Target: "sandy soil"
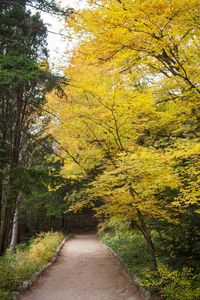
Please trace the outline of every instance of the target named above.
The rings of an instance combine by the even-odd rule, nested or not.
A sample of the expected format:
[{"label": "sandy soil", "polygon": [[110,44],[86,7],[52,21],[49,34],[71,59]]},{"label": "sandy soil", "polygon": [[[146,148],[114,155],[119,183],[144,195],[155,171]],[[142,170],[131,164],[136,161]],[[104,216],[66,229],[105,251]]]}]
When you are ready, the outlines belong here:
[{"label": "sandy soil", "polygon": [[62,250],[58,260],[50,269],[49,271],[39,278],[30,291],[27,291],[24,295],[20,297],[20,300],[118,300],[122,299],[135,300],[141,300],[143,299],[136,287],[131,284],[128,279],[124,276],[122,267],[110,251],[99,241],[95,235],[77,235],[66,243]]}]

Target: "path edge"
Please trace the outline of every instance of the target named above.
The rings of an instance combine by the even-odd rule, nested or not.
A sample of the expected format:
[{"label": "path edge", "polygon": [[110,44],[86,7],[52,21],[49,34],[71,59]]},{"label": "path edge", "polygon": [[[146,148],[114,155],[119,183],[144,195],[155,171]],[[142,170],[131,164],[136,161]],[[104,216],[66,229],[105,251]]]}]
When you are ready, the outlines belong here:
[{"label": "path edge", "polygon": [[131,283],[131,284],[135,283],[138,289],[141,293],[145,300],[150,300],[152,299],[151,295],[152,294],[148,291],[142,286],[138,283],[140,280],[140,278],[136,275],[131,273],[127,268],[119,254],[115,252],[112,248],[107,245],[101,240],[100,240],[103,244],[113,255],[113,256],[117,258],[120,264],[123,268],[124,270],[123,272],[125,276]]},{"label": "path edge", "polygon": [[32,287],[33,283],[38,279],[40,275],[47,271],[57,260],[61,250],[66,242],[73,237],[72,233],[71,235],[69,235],[65,238],[64,239],[57,248],[56,251],[51,260],[47,265],[43,267],[38,271],[32,274],[31,278],[28,280],[24,281],[22,285],[15,291],[11,293],[11,299],[14,300],[18,300],[20,295],[21,294],[28,290],[28,289]]}]

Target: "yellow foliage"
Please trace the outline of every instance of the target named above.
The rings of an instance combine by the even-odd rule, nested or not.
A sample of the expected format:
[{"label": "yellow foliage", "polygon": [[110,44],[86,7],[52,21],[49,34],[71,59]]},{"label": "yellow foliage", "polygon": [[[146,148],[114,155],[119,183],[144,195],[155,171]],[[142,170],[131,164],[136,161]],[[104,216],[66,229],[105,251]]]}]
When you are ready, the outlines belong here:
[{"label": "yellow foliage", "polygon": [[46,70],[46,71],[49,70],[49,65],[47,60],[43,60],[45,61],[41,61],[39,65],[41,69]]},{"label": "yellow foliage", "polygon": [[29,280],[34,273],[40,270],[42,266],[46,265],[52,258],[57,248],[61,242],[64,238],[63,234],[58,232],[40,233],[35,240],[31,244],[30,249],[22,250],[19,248],[15,254],[8,253],[0,259],[0,299],[10,299],[11,292],[15,291],[22,285],[24,281]]},{"label": "yellow foliage", "polygon": [[[59,142],[58,152],[66,157],[63,173],[66,177],[77,178],[88,177],[95,170],[103,170],[93,183],[93,188],[88,199],[76,204],[71,209],[77,210],[99,197],[103,200],[103,205],[98,208],[98,212],[110,217],[138,218],[138,208],[146,219],[151,218],[179,222],[179,216],[187,211],[188,207],[192,207],[194,213],[199,213],[200,154],[199,131],[199,121],[200,91],[199,87],[200,73],[199,57],[200,51],[199,44],[200,34],[199,30],[200,4],[198,0],[171,0],[118,1],[100,0],[97,5],[92,0],[87,8],[67,20],[66,26],[80,38],[80,42],[73,51],[69,66],[65,68],[65,74],[70,80],[70,85],[65,88],[66,97],[61,99],[55,94],[48,95],[48,104],[57,115],[49,126],[49,130]],[[166,190],[173,190],[175,196],[169,199]]]},{"label": "yellow foliage", "polygon": [[170,271],[167,267],[163,266],[159,266],[159,279],[158,277],[147,274],[147,279],[142,283],[146,286],[149,287],[156,286],[160,288],[161,290],[161,294],[164,296],[170,297],[170,299],[179,300],[198,300],[200,296],[200,293],[199,276],[194,274],[192,270],[192,269],[185,268],[184,267],[182,271]]},{"label": "yellow foliage", "polygon": [[44,264],[44,265],[50,261],[55,253],[56,250],[58,246],[62,241],[64,238],[62,233],[57,233],[49,232],[45,233],[43,232],[39,234],[38,234],[30,248],[28,255],[28,259],[32,261],[38,262]]}]

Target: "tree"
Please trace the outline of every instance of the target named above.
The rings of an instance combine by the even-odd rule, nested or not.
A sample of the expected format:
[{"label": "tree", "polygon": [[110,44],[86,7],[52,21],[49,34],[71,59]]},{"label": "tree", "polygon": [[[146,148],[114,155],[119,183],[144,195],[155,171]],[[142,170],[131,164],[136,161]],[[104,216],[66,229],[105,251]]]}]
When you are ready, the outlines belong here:
[{"label": "tree", "polygon": [[0,165],[1,172],[0,177],[0,218],[1,222],[0,247],[0,253],[4,253],[7,246],[14,213],[20,192],[18,184],[18,176],[20,176],[21,163],[20,158],[24,157],[23,153],[27,142],[35,129],[34,127],[35,119],[41,115],[41,109],[45,102],[44,93],[57,85],[59,78],[39,68],[39,61],[47,57],[46,38],[46,34],[47,30],[38,13],[33,16],[26,5],[33,4],[36,8],[45,7],[49,11],[61,12],[60,8],[56,6],[54,1],[30,1],[19,0],[15,1],[1,1],[0,26],[0,87],[1,91],[0,95],[1,99],[0,110],[0,132],[1,136],[0,147],[1,154]]},{"label": "tree", "polygon": [[[182,259],[182,266],[186,260],[191,264],[192,259],[197,265],[196,250],[191,250],[190,243],[198,250],[199,244],[198,240],[200,220],[199,215],[199,148],[199,107],[200,101],[199,92],[199,5],[198,1],[135,1],[112,1],[102,0],[97,3],[90,1],[90,7],[74,15],[67,23],[71,31],[82,39],[74,51],[70,64],[65,70],[66,76],[71,78],[70,84],[65,90],[69,100],[60,99],[54,94],[49,96],[49,105],[56,109],[58,118],[51,123],[50,130],[58,142],[59,153],[66,156],[63,172],[65,176],[79,178],[83,177],[92,178],[89,202],[101,199],[102,204],[97,211],[108,218],[133,219],[144,236],[153,256],[156,270],[156,259],[151,239],[151,229],[157,230],[161,238],[164,232],[164,238],[172,253],[181,253],[181,248],[190,259]],[[75,205],[74,209],[80,208],[88,203],[87,199],[82,199],[83,201]],[[195,221],[195,229],[190,232],[193,217]],[[175,236],[174,231],[180,233]],[[171,262],[175,261],[170,256]]]}]

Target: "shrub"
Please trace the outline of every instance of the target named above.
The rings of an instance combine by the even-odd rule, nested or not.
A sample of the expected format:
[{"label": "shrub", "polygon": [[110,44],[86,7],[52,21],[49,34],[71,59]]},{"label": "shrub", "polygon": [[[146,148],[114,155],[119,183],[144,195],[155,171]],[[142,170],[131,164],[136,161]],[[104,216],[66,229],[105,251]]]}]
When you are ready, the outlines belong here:
[{"label": "shrub", "polygon": [[62,233],[55,233],[49,232],[47,233],[40,233],[34,240],[30,248],[29,253],[29,259],[38,263],[44,264],[48,263],[51,258],[52,258],[52,254],[54,254],[57,247],[61,242],[63,240],[63,236]]},{"label": "shrub", "polygon": [[25,244],[21,247],[17,247],[17,251],[15,255],[7,253],[4,257],[0,258],[0,299],[5,300],[9,300],[11,299],[10,295],[12,291],[14,291],[26,280],[30,279],[31,275],[49,262],[53,256],[59,244],[60,244],[64,237],[62,233],[55,232],[50,232],[46,233],[41,233],[34,239],[29,247],[25,247]]},{"label": "shrub", "polygon": [[117,235],[112,234],[102,237],[101,236],[102,241],[119,254],[126,266],[132,274],[135,274],[143,278],[145,273],[149,270],[153,270],[153,266],[152,259],[143,236],[137,232],[133,232],[131,236],[129,231],[129,235],[125,234],[122,235],[120,239],[118,239]]},{"label": "shrub", "polygon": [[196,300],[200,299],[200,279],[198,275],[193,274],[191,269],[184,268],[180,271],[175,270],[171,271],[165,266],[159,266],[159,271],[157,275],[147,275],[147,279],[143,282],[145,286],[154,286],[159,287],[160,291],[163,296],[167,297],[168,300]]}]

